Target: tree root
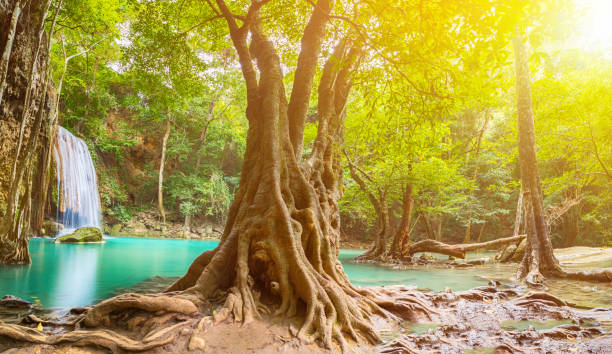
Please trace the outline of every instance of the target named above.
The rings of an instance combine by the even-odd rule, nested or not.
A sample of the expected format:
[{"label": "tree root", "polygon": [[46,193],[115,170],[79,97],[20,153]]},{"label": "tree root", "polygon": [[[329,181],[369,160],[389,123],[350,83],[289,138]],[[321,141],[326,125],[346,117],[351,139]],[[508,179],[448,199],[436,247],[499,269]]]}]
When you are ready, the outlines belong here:
[{"label": "tree root", "polygon": [[110,323],[109,315],[113,312],[128,309],[138,309],[154,313],[159,311],[179,313],[187,315],[191,315],[199,311],[197,306],[192,301],[176,296],[171,296],[164,294],[140,295],[142,294],[127,293],[129,294],[123,294],[113,298],[105,300],[93,307],[84,314],[83,324],[88,327],[96,327],[102,325],[108,326]]},{"label": "tree root", "polygon": [[91,346],[107,348],[112,351],[116,351],[120,349],[128,351],[144,351],[148,350],[171,343],[175,340],[181,328],[192,325],[194,321],[186,321],[164,329],[149,335],[140,341],[121,335],[114,331],[105,329],[93,330],[77,330],[59,335],[49,335],[31,328],[9,324],[4,324],[0,325],[0,336],[8,337],[18,341],[41,344],[56,345],[67,343],[77,346]]},{"label": "tree root", "polygon": [[[335,321],[342,321],[341,311],[364,311],[372,306],[377,306],[383,311],[378,314],[388,320],[443,323],[448,324],[425,334],[413,334],[403,335],[379,347],[381,353],[418,353],[436,351],[443,352],[489,345],[499,346],[499,352],[520,353],[530,353],[539,350],[540,346],[553,344],[552,351],[565,350],[574,343],[600,336],[603,332],[597,328],[564,325],[543,331],[512,331],[496,329],[492,324],[499,323],[505,319],[574,319],[578,324],[583,319],[592,319],[592,313],[579,313],[567,307],[567,302],[546,293],[529,293],[518,297],[516,290],[481,287],[461,292],[422,293],[403,286],[390,286],[381,288],[344,289],[351,300],[346,303],[357,307],[339,308],[333,322],[323,303],[313,310],[311,319],[306,318],[300,329],[289,330],[305,345],[317,339],[329,345],[333,340],[343,352],[352,349],[345,337],[348,326],[342,328]],[[214,324],[230,319],[237,321],[244,320],[242,293],[236,286],[225,292],[225,302],[218,311],[213,311],[211,316],[189,315],[179,312],[161,312],[171,308],[162,309],[156,305],[159,298],[171,303],[177,300],[176,296],[143,296],[140,300],[148,305],[130,307],[124,304],[136,301],[132,294],[107,300],[99,314],[105,313],[108,319],[127,327],[128,333],[133,333],[130,337],[109,327],[105,320],[99,320],[105,328],[81,330],[76,329],[67,333],[49,334],[48,326],[42,332],[32,328],[14,325],[0,325],[0,337],[8,337],[20,342],[53,345],[95,346],[111,350],[144,351],[172,343],[181,335],[191,334],[185,345],[192,351],[204,350],[204,334]],[[369,327],[364,328],[367,322],[352,321],[354,340],[358,338],[357,331],[364,335]],[[42,320],[32,316],[31,321],[38,321],[51,327],[65,327],[66,323]],[[107,312],[111,302],[119,305],[116,311]],[[258,294],[253,295],[255,306],[262,306]],[[77,316],[82,319],[98,306],[94,306],[85,313]],[[359,302],[350,295],[360,294],[363,301]],[[607,311],[602,320],[612,317]],[[545,342],[542,338],[549,338],[551,342]],[[155,311],[147,317],[148,310]],[[321,328],[330,332],[322,332]]]}]

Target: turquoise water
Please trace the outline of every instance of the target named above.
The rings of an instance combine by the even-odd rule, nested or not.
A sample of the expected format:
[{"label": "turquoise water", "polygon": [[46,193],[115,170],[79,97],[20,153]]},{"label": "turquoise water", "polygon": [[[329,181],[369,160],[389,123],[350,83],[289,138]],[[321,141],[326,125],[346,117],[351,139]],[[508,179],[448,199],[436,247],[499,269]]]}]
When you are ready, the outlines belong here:
[{"label": "turquoise water", "polygon": [[[153,276],[174,277],[183,275],[193,260],[204,251],[215,247],[218,241],[196,241],[165,239],[107,237],[105,244],[54,244],[48,239],[35,238],[30,240],[30,250],[33,264],[25,266],[0,266],[0,296],[10,294],[38,303],[47,308],[62,308],[89,305],[107,297],[118,289],[131,287]],[[363,251],[342,250],[339,256],[351,281],[358,286],[401,284],[441,291],[447,287],[456,290],[464,290],[486,284],[487,280],[470,270],[428,269],[393,270],[378,266],[366,264],[352,264],[346,262]]]},{"label": "turquoise water", "polygon": [[[348,261],[353,258],[364,252],[359,250],[341,250],[339,257],[344,266],[345,271],[353,284],[361,287],[370,286],[376,286],[396,284],[411,285],[415,287],[439,291],[448,288],[458,291],[471,289],[478,286],[485,285],[489,282],[472,269],[466,269],[426,268],[420,267],[412,269],[400,270],[395,270],[371,264],[361,264],[349,263]],[[472,256],[466,258],[480,258]]]}]

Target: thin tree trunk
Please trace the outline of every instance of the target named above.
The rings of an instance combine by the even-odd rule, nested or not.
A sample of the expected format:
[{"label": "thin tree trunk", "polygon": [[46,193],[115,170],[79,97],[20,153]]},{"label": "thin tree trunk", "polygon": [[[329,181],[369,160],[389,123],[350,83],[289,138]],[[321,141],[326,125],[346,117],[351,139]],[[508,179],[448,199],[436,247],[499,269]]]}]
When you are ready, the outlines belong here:
[{"label": "thin tree trunk", "polygon": [[514,230],[513,235],[518,235],[520,230],[521,223],[521,219],[523,212],[523,196],[524,194],[522,186],[521,187],[517,203],[517,205],[515,217]]},{"label": "thin tree trunk", "polygon": [[208,129],[210,125],[215,119],[213,115],[214,108],[216,103],[216,99],[213,99],[209,105],[208,114],[207,120],[203,128],[198,141],[193,150],[195,154],[196,152],[197,158],[195,167],[195,171],[198,171],[199,167],[201,163],[201,158],[200,149],[206,141],[207,133]]},{"label": "thin tree trunk", "polygon": [[188,215],[185,216],[184,225],[184,233],[187,234],[189,232],[191,232],[191,228],[190,223],[191,217]]},{"label": "thin tree trunk", "polygon": [[477,242],[480,243],[481,243],[482,237],[483,236],[486,224],[486,222],[483,222],[482,227],[481,225],[480,231],[479,233]]},{"label": "thin tree trunk", "polygon": [[164,224],[166,223],[166,217],[164,208],[163,203],[163,175],[165,163],[165,157],[166,149],[171,127],[170,110],[167,110],[167,115],[165,131],[162,141],[160,163],[158,181],[158,209],[161,217]]},{"label": "thin tree trunk", "polygon": [[[485,118],[483,126],[479,133],[477,141],[477,145],[475,153],[475,157],[477,158],[479,154],[484,133],[486,130],[490,117],[489,113],[487,111],[485,114]],[[472,213],[470,212],[468,216],[468,223],[464,240],[464,243],[469,243],[471,240],[471,228],[472,220],[471,222]],[[477,181],[478,171],[478,166],[475,166],[472,177],[472,181],[475,183]],[[467,164],[467,158],[466,161]]]},{"label": "thin tree trunk", "polygon": [[421,212],[421,217],[422,215],[423,219],[426,229],[426,234],[427,232],[428,239],[435,240],[436,237],[431,223],[429,218],[428,217],[425,213],[426,212]]},{"label": "thin tree trunk", "polygon": [[526,209],[527,240],[526,251],[517,273],[517,279],[526,280],[529,285],[543,282],[542,272],[549,274],[559,274],[563,272],[557,259],[554,255],[549,233],[543,202],[542,192],[537,161],[534,124],[532,109],[528,63],[528,56],[521,38],[515,37],[514,42],[517,88],[517,103],[519,139],[519,156],[522,184],[525,196],[524,202]]},{"label": "thin tree trunk", "polygon": [[0,102],[2,102],[3,95],[6,85],[6,80],[13,44],[16,34],[16,29],[19,17],[21,13],[21,0],[18,0],[15,5],[13,11],[5,45],[0,63]]},{"label": "thin tree trunk", "polygon": [[442,231],[444,218],[441,214],[438,218],[436,234],[435,240],[442,242]]}]

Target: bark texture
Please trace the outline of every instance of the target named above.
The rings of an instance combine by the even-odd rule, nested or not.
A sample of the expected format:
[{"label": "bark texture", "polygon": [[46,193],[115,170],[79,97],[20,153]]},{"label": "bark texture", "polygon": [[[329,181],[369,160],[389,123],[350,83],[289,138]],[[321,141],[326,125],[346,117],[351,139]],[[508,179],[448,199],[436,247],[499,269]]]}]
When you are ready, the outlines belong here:
[{"label": "bark texture", "polygon": [[[5,82],[6,86],[0,105],[2,113],[0,132],[0,139],[3,143],[0,149],[0,204],[3,211],[2,219],[0,223],[0,254],[1,262],[22,264],[30,263],[27,238],[30,233],[32,210],[39,206],[32,204],[32,197],[37,195],[41,187],[41,179],[35,178],[34,173],[43,149],[41,142],[42,127],[46,125],[49,119],[51,96],[48,85],[49,40],[45,33],[45,19],[49,11],[50,0],[43,3],[26,3],[18,20],[12,44],[11,54],[7,63],[8,71]],[[10,28],[13,16],[2,14],[1,18],[8,22],[2,24],[2,28]],[[53,28],[56,18],[55,14],[47,26]],[[7,47],[9,38],[1,38],[6,42],[0,43],[0,47]],[[17,7],[17,1],[10,1],[9,8]]]},{"label": "bark texture", "polygon": [[414,205],[413,192],[413,186],[409,182],[405,187],[402,205],[402,216],[398,227],[395,232],[390,251],[392,259],[401,259],[405,257],[402,251],[409,247],[411,241],[410,241],[412,210]]}]

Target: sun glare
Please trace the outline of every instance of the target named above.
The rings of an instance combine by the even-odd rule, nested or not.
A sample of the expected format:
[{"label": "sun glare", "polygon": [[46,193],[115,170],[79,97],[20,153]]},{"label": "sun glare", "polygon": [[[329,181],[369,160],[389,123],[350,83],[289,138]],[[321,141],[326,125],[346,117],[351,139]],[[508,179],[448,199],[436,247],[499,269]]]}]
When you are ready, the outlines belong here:
[{"label": "sun glare", "polygon": [[575,0],[578,6],[584,9],[585,13],[585,18],[579,35],[581,44],[585,49],[592,50],[603,50],[607,52],[612,52],[612,0]]}]

